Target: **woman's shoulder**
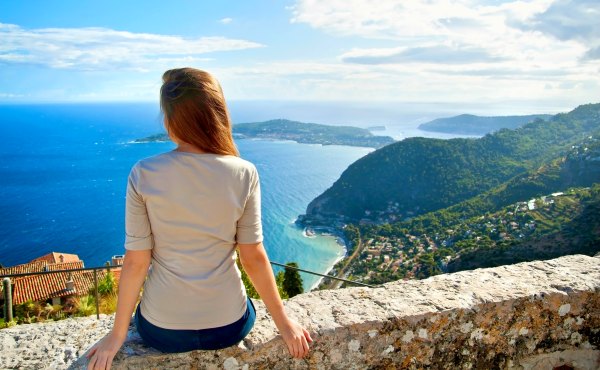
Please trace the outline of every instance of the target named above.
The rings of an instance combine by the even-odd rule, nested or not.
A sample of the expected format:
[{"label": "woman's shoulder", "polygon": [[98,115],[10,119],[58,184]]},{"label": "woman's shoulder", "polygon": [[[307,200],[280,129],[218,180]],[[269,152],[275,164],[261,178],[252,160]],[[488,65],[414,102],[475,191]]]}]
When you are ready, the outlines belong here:
[{"label": "woman's shoulder", "polygon": [[248,160],[245,159],[237,156],[229,155],[225,155],[225,156],[218,157],[225,162],[231,164],[232,166],[236,166],[240,168],[244,168],[252,171],[256,171],[256,168],[254,164]]},{"label": "woman's shoulder", "polygon": [[164,152],[140,159],[133,165],[133,169],[139,169],[157,166],[155,165],[165,164],[171,160],[171,152]]},{"label": "woman's shoulder", "polygon": [[256,173],[257,171],[256,166],[250,161],[240,157],[232,155],[225,155],[210,153],[200,153],[182,152],[173,150],[173,151],[166,152],[147,157],[139,160],[134,164],[133,169],[141,170],[148,169],[156,169],[162,166],[169,166],[173,164],[173,162],[182,161],[189,163],[197,162],[207,164],[211,163],[237,170],[241,170]]}]

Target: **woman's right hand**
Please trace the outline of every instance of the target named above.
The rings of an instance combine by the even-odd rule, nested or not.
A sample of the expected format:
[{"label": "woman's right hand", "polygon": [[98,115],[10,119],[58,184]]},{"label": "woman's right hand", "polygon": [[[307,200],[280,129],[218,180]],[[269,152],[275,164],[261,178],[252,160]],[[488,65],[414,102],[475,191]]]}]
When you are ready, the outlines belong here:
[{"label": "woman's right hand", "polygon": [[111,368],[114,357],[124,342],[125,338],[117,335],[113,332],[111,332],[95,345],[90,350],[86,356],[88,359],[88,370],[97,370],[95,369],[107,370]]},{"label": "woman's right hand", "polygon": [[297,322],[290,320],[286,320],[288,321],[279,328],[280,333],[288,348],[290,354],[295,358],[299,359],[305,357],[309,351],[309,343],[312,343],[313,341],[308,331],[301,326]]}]

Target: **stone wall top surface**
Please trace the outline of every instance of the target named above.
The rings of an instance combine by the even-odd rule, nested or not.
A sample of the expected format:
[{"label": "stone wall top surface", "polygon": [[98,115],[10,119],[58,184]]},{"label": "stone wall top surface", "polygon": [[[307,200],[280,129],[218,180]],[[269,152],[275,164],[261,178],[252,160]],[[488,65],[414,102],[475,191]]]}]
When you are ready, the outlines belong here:
[{"label": "stone wall top surface", "polygon": [[[386,284],[379,288],[353,288],[312,292],[295,297],[285,302],[287,313],[311,331],[315,340],[309,358],[296,361],[290,358],[262,302],[256,301],[257,323],[251,333],[239,346],[217,351],[197,351],[181,354],[163,354],[143,346],[133,327],[128,340],[115,360],[115,368],[282,368],[423,368],[535,368],[541,363],[579,363],[576,368],[593,369],[600,356],[600,258],[576,255],[545,261],[539,261],[435,276],[424,280],[400,281]],[[84,352],[111,329],[112,317],[108,316],[99,321],[89,318],[37,325],[25,325],[0,331],[0,347],[12,354],[9,358],[2,356],[0,368],[85,368]]]}]

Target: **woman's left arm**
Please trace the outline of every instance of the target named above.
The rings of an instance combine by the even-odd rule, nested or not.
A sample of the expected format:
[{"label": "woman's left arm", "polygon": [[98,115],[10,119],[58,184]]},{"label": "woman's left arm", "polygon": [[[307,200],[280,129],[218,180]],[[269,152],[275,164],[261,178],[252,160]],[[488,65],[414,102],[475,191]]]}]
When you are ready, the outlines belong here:
[{"label": "woman's left arm", "polygon": [[125,256],[120,278],[117,307],[114,324],[112,331],[93,347],[89,352],[87,356],[89,360],[88,365],[88,369],[110,369],[114,357],[124,342],[126,338],[130,321],[151,262],[151,249],[145,250],[127,250]]}]

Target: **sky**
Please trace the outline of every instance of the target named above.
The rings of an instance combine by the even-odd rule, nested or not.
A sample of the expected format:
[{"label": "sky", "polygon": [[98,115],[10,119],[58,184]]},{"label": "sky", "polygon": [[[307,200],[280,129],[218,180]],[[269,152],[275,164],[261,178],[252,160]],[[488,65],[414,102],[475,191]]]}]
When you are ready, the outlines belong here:
[{"label": "sky", "polygon": [[546,111],[561,110],[585,103],[600,102],[600,0],[538,0],[533,1],[419,0],[392,1],[388,0],[204,1],[197,0],[143,1],[60,1],[4,1],[0,1],[0,102],[157,101],[162,73],[167,69],[187,66],[208,70],[220,80],[228,100],[385,102],[400,103],[509,105],[517,102],[523,107],[547,107]]}]

